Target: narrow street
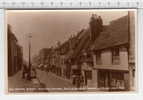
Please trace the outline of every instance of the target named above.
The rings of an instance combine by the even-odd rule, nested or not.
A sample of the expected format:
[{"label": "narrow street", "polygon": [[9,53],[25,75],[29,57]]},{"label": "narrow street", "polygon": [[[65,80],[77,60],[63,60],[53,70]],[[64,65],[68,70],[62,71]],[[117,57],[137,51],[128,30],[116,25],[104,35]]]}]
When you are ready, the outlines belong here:
[{"label": "narrow street", "polygon": [[[7,67],[8,77],[7,79],[8,83],[8,92],[15,93],[20,93],[53,92],[92,92],[98,92],[130,91],[135,90],[136,71],[135,54],[135,11],[109,11],[105,12],[101,11],[84,11],[80,12],[74,11],[62,11],[58,12],[52,11],[53,12],[45,11],[41,13],[38,11],[29,10],[22,13],[18,11],[18,13],[8,12],[7,34],[8,36],[8,51],[7,49],[8,57],[8,69]],[[75,15],[77,17],[72,17],[71,15]],[[106,19],[107,16],[111,16],[110,17]]]},{"label": "narrow street", "polygon": [[39,79],[40,79],[41,82],[45,84],[47,88],[69,88],[73,87],[72,84],[66,81],[59,78],[59,76],[57,76],[54,74],[50,72],[46,73],[48,72],[37,70],[38,74],[37,74]]}]

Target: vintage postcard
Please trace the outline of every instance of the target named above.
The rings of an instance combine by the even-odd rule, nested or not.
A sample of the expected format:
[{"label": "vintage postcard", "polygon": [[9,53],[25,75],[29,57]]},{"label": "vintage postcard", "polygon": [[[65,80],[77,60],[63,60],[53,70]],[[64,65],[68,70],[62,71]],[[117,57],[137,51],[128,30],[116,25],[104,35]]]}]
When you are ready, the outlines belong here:
[{"label": "vintage postcard", "polygon": [[121,9],[99,10],[90,9],[86,10],[6,10],[6,17],[7,51],[7,64],[7,92],[10,93],[51,93],[55,92],[59,93],[92,92],[128,92],[137,90],[136,85],[136,71],[135,48],[136,24],[136,10]]}]

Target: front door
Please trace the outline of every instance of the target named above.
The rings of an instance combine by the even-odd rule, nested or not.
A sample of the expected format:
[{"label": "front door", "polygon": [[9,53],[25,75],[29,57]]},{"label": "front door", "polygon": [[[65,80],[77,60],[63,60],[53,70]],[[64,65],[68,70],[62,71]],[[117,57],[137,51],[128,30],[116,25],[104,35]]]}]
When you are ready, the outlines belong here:
[{"label": "front door", "polygon": [[99,70],[98,73],[98,87],[101,88],[108,88],[109,86],[109,72],[105,70]]}]

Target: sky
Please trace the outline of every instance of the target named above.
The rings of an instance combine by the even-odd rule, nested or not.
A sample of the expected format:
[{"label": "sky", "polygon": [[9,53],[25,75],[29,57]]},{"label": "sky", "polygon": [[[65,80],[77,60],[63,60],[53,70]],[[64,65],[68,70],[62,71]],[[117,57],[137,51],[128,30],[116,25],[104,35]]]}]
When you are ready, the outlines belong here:
[{"label": "sky", "polygon": [[62,43],[68,39],[72,34],[76,34],[81,30],[86,28],[89,27],[89,21],[92,14],[96,14],[102,17],[104,26],[105,25],[107,25],[111,22],[109,21],[115,20],[119,18],[128,14],[127,10],[8,10],[6,13],[6,15],[7,23],[11,25],[12,31],[14,33],[18,40],[18,44],[22,46],[23,48],[23,56],[25,60],[28,60],[28,36],[30,33],[32,37],[31,40],[31,55],[33,56],[38,54],[39,50],[43,48],[47,48],[52,46],[55,47],[57,42],[59,41]]}]

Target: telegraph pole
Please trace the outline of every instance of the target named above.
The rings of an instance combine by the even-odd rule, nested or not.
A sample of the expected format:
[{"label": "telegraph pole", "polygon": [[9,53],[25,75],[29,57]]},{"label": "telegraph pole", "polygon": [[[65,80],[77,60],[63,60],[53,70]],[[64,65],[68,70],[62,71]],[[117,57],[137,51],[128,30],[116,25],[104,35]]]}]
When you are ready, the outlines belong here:
[{"label": "telegraph pole", "polygon": [[30,33],[28,36],[28,43],[29,47],[28,45],[29,49],[29,68],[28,79],[31,80],[31,39],[32,37]]}]

